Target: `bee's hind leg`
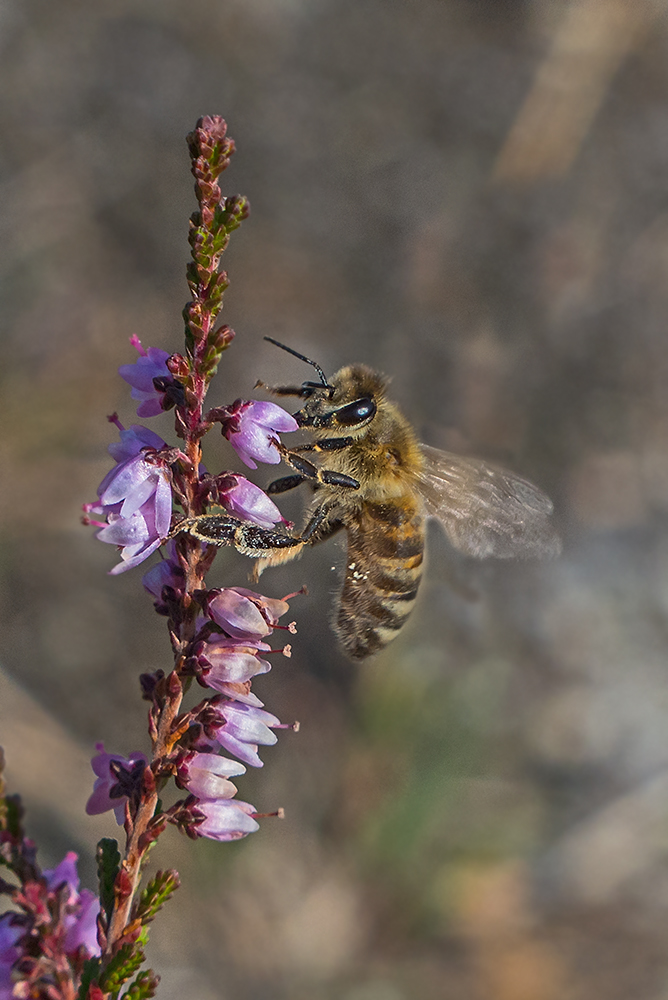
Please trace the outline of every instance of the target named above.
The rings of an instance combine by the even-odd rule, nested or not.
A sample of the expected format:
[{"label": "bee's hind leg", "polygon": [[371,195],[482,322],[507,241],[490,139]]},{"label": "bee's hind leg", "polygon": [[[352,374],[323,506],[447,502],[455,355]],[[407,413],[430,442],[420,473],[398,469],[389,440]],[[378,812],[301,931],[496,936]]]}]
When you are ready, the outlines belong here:
[{"label": "bee's hind leg", "polygon": [[[222,511],[185,519],[179,522],[170,534],[171,538],[183,531],[205,543],[218,546],[231,545],[244,555],[254,558],[300,548],[304,545],[301,539],[276,530],[264,528],[250,521],[244,521]],[[295,557],[286,554],[287,559]]]},{"label": "bee's hind leg", "polygon": [[299,537],[292,540],[294,545],[286,548],[282,547],[260,558],[256,562],[251,575],[252,582],[257,582],[264,569],[290,561],[300,555],[306,545],[312,545],[327,539],[335,534],[343,527],[342,522],[332,515],[332,510],[329,504],[323,503],[315,511]]}]

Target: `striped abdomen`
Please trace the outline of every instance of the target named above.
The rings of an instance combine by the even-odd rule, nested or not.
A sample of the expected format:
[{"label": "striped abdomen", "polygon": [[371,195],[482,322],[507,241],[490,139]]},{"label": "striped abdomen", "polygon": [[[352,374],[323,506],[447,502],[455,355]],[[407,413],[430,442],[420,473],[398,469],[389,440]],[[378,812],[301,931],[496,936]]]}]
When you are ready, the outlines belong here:
[{"label": "striped abdomen", "polygon": [[361,659],[378,652],[395,637],[406,621],[414,605],[421,576],[424,544],[424,520],[409,494],[390,503],[365,503],[351,520],[346,520],[348,539],[346,574],[335,625],[339,639],[349,656]]}]

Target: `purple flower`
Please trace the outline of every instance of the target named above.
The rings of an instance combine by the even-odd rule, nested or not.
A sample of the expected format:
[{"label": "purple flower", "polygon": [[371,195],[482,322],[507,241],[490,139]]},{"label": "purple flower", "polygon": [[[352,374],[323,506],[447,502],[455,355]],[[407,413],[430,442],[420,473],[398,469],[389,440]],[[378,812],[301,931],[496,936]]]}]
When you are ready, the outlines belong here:
[{"label": "purple flower", "polygon": [[120,366],[119,375],[132,386],[131,395],[133,399],[141,401],[137,409],[137,416],[144,418],[157,415],[172,406],[175,401],[166,396],[167,389],[177,385],[165,362],[171,356],[161,349],[150,347],[146,350],[142,346],[136,335],[129,339],[140,355],[136,363]]},{"label": "purple flower", "polygon": [[67,929],[64,944],[64,950],[68,953],[75,953],[78,948],[83,946],[90,957],[101,955],[101,950],[97,937],[97,919],[100,912],[100,901],[94,893],[87,889],[83,889],[79,894],[78,905],[78,913],[65,921]]},{"label": "purple flower", "polygon": [[201,647],[197,659],[202,669],[200,683],[221,693],[234,700],[261,707],[262,703],[250,692],[250,680],[256,675],[268,672],[271,668],[270,662],[260,658],[259,652],[271,652],[271,646],[258,640],[244,639],[235,639],[215,633]]},{"label": "purple flower", "polygon": [[239,762],[211,753],[189,753],[178,767],[177,783],[181,786],[187,788],[190,793],[201,799],[212,800],[233,798],[237,791],[236,787],[228,778],[245,774],[246,768]]},{"label": "purple flower", "polygon": [[269,635],[277,625],[278,619],[290,609],[286,601],[267,598],[244,588],[225,588],[211,591],[207,607],[208,614],[230,637],[244,639]]},{"label": "purple flower", "polygon": [[256,461],[272,464],[277,464],[282,460],[277,447],[278,432],[292,432],[298,430],[298,424],[292,416],[276,404],[268,402],[238,400],[227,409],[227,414],[222,423],[222,430],[243,462],[252,469],[257,469]]},{"label": "purple flower", "polygon": [[115,575],[138,565],[156,550],[169,532],[172,508],[171,478],[166,462],[156,453],[167,446],[163,440],[145,427],[133,425],[128,431],[120,426],[121,441],[108,449],[118,463],[104,478],[98,489],[99,503],[84,506],[85,512],[106,516],[108,523],[90,522],[102,527],[97,536],[101,541],[121,547],[121,562],[110,571]]},{"label": "purple flower", "polygon": [[11,975],[12,968],[21,956],[21,951],[17,944],[18,940],[25,933],[25,928],[15,922],[15,914],[7,912],[0,915],[0,1000],[13,1000],[13,985]]},{"label": "purple flower", "polygon": [[[161,437],[143,425],[133,425],[128,429],[124,428],[115,418],[113,421],[119,429],[120,435],[120,441],[109,445],[107,450],[119,465],[138,455],[145,449],[158,451],[167,446]],[[112,478],[116,470],[111,469],[99,487],[98,496],[105,487],[108,480]]]},{"label": "purple flower", "polygon": [[191,808],[194,819],[199,821],[191,829],[195,835],[221,841],[235,840],[257,830],[259,826],[254,817],[255,807],[245,802],[230,801],[236,794],[237,788],[228,778],[245,773],[246,768],[242,764],[214,753],[189,753],[178,766],[177,785],[185,788],[198,799]]},{"label": "purple flower", "polygon": [[100,911],[100,900],[89,890],[85,889],[79,892],[79,879],[76,867],[78,856],[75,852],[68,852],[63,860],[56,868],[42,871],[47,887],[52,892],[57,890],[61,885],[66,884],[69,890],[67,901],[67,911],[63,919],[65,931],[64,949],[66,953],[73,953],[83,945],[89,957],[100,955],[101,951],[97,938],[97,917]]},{"label": "purple flower", "polygon": [[229,473],[225,477],[225,481],[230,483],[229,487],[219,488],[218,493],[220,503],[228,512],[245,520],[251,521],[265,528],[272,528],[277,521],[288,523],[271,499],[261,489],[241,475]]},{"label": "purple flower", "polygon": [[270,728],[285,728],[275,716],[259,707],[240,704],[234,701],[223,703],[217,707],[219,722],[207,727],[207,734],[211,734],[212,738],[224,748],[249,766],[260,767],[264,764],[258,756],[258,745],[275,745],[277,738]]},{"label": "purple flower", "polygon": [[176,552],[176,545],[174,540],[170,540],[166,547],[166,557],[149,569],[142,579],[143,586],[156,600],[156,610],[167,609],[163,601],[163,591],[166,586],[176,592],[183,592],[185,585],[185,573],[181,565]]},{"label": "purple flower", "polygon": [[69,851],[57,867],[43,871],[43,875],[49,890],[54,890],[65,882],[70,890],[68,903],[76,902],[78,895],[79,879],[76,867],[78,856],[75,852]]},{"label": "purple flower", "polygon": [[112,797],[110,793],[119,783],[119,779],[110,766],[114,762],[128,772],[132,772],[140,761],[145,766],[148,762],[146,756],[140,752],[132,752],[128,759],[119,754],[110,754],[105,752],[103,743],[97,743],[96,748],[98,752],[91,760],[91,765],[97,777],[93,791],[86,805],[86,813],[91,816],[113,809],[119,826],[123,824],[125,816],[125,804],[127,796],[120,794]]},{"label": "purple flower", "polygon": [[240,839],[259,829],[259,825],[253,817],[256,812],[255,807],[245,802],[216,799],[201,801],[196,806],[194,811],[202,813],[204,817],[203,822],[194,827],[194,831],[198,836],[220,841],[230,841]]}]

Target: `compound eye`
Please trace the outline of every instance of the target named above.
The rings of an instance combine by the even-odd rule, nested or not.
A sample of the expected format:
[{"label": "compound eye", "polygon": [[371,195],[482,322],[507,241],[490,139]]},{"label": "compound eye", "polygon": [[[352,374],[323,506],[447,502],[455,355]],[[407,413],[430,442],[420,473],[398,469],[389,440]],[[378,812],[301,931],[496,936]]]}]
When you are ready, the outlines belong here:
[{"label": "compound eye", "polygon": [[363,397],[335,411],[336,422],[340,425],[349,426],[354,426],[366,422],[374,416],[377,408],[374,400],[370,397]]}]

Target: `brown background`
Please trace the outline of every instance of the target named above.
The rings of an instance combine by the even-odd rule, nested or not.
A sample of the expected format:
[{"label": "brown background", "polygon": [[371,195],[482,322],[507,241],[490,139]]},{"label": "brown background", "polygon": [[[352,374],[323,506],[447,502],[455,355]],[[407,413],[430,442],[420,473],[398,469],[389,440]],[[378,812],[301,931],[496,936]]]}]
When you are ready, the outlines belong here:
[{"label": "brown background", "polygon": [[[399,640],[372,664],[353,669],[336,651],[327,624],[340,550],[334,543],[263,579],[264,591],[277,596],[307,583],[311,594],[292,605],[300,626],[294,653],[256,686],[270,710],[303,726],[263,753],[266,768],[239,781],[240,795],[265,811],[283,804],[288,817],[238,845],[192,844],[169,832],[153,863],[181,865],[186,888],[154,928],[152,959],[165,978],[161,997],[299,1000],[590,1000],[659,1000],[668,996],[668,542],[668,24],[661,3],[648,0],[112,0],[7,0],[0,6],[0,129],[2,352],[1,732],[13,784],[22,786],[46,864],[74,845],[92,885],[91,844],[114,820],[92,823],[80,813],[93,777],[86,762],[96,739],[123,753],[146,745],[136,674],[168,664],[168,640],[140,586],[140,572],[108,578],[115,554],[79,525],[79,511],[109,467],[110,411],[131,424],[135,413],[115,368],[133,359],[128,336],[172,351],[180,348],[187,218],[194,207],[184,137],[201,113],[223,113],[239,148],[223,186],[249,195],[253,213],[229,248],[226,319],[239,333],[211,393],[214,404],[251,394],[254,382],[306,379],[305,368],[261,340],[268,333],[315,357],[329,373],[355,359],[391,374],[394,394],[426,442],[503,462],[536,481],[554,497],[565,542],[562,559],[547,564],[474,563],[454,554],[435,529],[419,608]],[[247,564],[235,553],[222,553],[214,580],[243,585]],[[214,471],[232,463],[232,449],[215,437],[207,457]],[[168,417],[151,425],[170,436]]]}]

